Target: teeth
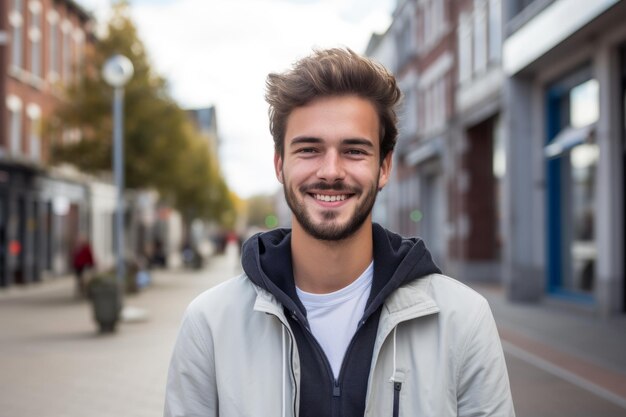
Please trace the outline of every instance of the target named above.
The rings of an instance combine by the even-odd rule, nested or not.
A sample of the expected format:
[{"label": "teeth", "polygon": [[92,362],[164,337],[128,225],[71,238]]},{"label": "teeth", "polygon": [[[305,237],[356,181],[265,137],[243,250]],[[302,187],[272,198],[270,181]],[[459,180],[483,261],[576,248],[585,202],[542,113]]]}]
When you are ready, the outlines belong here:
[{"label": "teeth", "polygon": [[322,201],[327,202],[343,201],[348,197],[345,195],[331,195],[333,196],[319,194],[315,194],[315,198]]}]

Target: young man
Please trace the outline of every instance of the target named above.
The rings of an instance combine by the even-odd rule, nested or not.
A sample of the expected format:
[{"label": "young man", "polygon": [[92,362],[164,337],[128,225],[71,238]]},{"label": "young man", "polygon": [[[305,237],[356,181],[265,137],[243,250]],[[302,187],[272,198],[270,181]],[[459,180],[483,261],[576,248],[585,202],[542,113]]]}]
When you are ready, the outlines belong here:
[{"label": "young man", "polygon": [[353,417],[412,416],[514,416],[506,367],[496,327],[486,300],[471,289],[441,274],[421,240],[403,238],[371,222],[371,211],[378,191],[388,182],[397,133],[395,107],[401,95],[393,76],[383,68],[347,49],[320,50],[296,63],[290,71],[268,76],[266,97],[270,107],[270,127],[275,143],[275,170],[292,213],[292,230],[280,229],[256,235],[245,243],[242,258],[244,274],[201,294],[187,309],[169,370],[165,416]]}]

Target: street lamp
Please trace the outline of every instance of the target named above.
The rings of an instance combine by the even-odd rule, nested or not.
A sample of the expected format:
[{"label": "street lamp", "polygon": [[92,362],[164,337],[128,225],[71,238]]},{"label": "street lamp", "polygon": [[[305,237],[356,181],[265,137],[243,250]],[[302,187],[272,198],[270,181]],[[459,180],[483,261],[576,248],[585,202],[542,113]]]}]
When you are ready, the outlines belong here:
[{"label": "street lamp", "polygon": [[124,87],[133,75],[134,71],[133,65],[127,57],[117,54],[109,58],[105,63],[102,70],[103,79],[114,89],[113,108],[113,120],[114,124],[113,137],[113,161],[115,182],[117,189],[116,228],[117,254],[117,281],[122,292],[125,287],[125,259],[124,236],[124,201],[123,197],[124,189],[124,165],[123,142],[123,119]]}]

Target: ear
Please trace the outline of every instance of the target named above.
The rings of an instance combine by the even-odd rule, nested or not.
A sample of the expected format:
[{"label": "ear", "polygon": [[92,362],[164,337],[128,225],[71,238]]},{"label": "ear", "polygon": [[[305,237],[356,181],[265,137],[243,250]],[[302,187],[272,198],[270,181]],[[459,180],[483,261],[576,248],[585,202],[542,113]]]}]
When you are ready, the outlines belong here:
[{"label": "ear", "polygon": [[282,174],[283,163],[282,158],[278,152],[275,152],[274,159],[274,163],[275,173],[278,180],[282,185],[283,183],[283,172]]},{"label": "ear", "polygon": [[390,177],[392,167],[392,163],[393,153],[389,152],[385,157],[381,165],[379,172],[379,190],[381,190],[387,183]]}]

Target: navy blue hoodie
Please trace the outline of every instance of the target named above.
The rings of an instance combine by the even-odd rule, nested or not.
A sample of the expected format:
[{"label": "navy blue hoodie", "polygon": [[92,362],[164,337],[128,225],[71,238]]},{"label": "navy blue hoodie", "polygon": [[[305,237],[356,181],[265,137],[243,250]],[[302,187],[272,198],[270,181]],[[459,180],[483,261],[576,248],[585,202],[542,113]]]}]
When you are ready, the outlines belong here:
[{"label": "navy blue hoodie", "polygon": [[364,413],[368,379],[381,308],[386,298],[401,285],[429,274],[440,272],[421,239],[413,238],[404,238],[373,223],[374,273],[371,290],[363,316],[345,354],[339,376],[335,379],[330,365],[322,349],[310,331],[305,309],[297,295],[293,276],[291,250],[291,230],[279,229],[255,235],[243,244],[242,263],[245,273],[255,284],[273,294],[283,306],[295,337],[301,364],[300,399],[299,416],[304,417],[362,417]]}]

